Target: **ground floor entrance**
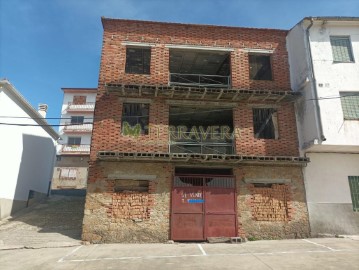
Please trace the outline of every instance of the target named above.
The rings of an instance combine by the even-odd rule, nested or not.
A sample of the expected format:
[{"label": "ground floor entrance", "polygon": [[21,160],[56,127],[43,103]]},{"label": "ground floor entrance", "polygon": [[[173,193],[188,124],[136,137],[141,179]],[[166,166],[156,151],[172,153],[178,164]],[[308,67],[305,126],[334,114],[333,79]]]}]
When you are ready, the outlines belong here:
[{"label": "ground floor entrance", "polygon": [[235,177],[228,175],[203,175],[195,174],[191,175],[181,174],[176,174],[174,178],[172,191],[171,204],[171,239],[177,241],[186,241],[205,240],[211,237],[237,237],[237,221],[236,200]]}]

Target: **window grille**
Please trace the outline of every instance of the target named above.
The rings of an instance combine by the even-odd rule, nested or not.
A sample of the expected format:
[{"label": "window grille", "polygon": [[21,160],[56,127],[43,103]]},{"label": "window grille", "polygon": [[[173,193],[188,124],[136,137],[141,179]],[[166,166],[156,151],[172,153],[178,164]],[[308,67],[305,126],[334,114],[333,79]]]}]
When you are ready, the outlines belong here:
[{"label": "window grille", "polygon": [[332,36],[330,39],[332,49],[333,57],[333,61],[336,62],[354,62],[354,60],[352,52],[350,39],[349,37]]},{"label": "window grille", "polygon": [[359,176],[348,176],[349,183],[351,195],[353,207],[354,212],[355,211],[359,211]]},{"label": "window grille", "polygon": [[341,102],[344,118],[346,120],[359,120],[359,92],[355,93],[356,92],[342,92],[341,94],[340,92]]}]

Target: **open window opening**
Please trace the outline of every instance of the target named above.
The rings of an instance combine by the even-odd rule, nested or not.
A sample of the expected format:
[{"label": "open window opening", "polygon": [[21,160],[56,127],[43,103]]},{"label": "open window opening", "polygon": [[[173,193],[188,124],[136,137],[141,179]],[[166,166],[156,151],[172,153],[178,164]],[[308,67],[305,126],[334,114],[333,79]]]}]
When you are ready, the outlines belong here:
[{"label": "open window opening", "polygon": [[69,137],[68,139],[68,143],[66,144],[70,145],[77,146],[81,144],[81,137]]},{"label": "open window opening", "polygon": [[272,78],[271,59],[269,55],[251,54],[253,55],[249,55],[250,78],[252,80],[272,80]]},{"label": "open window opening", "polygon": [[137,103],[123,103],[122,126],[122,134],[124,135],[133,136],[146,135],[148,134],[149,116],[149,104]]},{"label": "open window opening", "polygon": [[214,109],[210,107],[206,108],[181,107],[173,106],[170,109],[169,125],[170,137],[170,153],[189,153],[212,154],[234,154],[233,118],[233,113],[231,108],[220,108]]},{"label": "open window opening", "polygon": [[127,47],[126,50],[126,62],[125,71],[126,73],[139,74],[150,74],[151,51],[151,49],[146,47]]},{"label": "open window opening", "polygon": [[230,53],[226,52],[183,49],[170,49],[170,58],[169,69],[170,73],[169,84],[174,85],[192,86],[201,87],[216,87],[229,88],[231,83],[230,76]]},{"label": "open window opening", "polygon": [[256,108],[254,109],[253,110],[253,117],[254,133],[254,137],[260,139],[277,139],[279,138],[278,129],[277,110],[272,108]]}]

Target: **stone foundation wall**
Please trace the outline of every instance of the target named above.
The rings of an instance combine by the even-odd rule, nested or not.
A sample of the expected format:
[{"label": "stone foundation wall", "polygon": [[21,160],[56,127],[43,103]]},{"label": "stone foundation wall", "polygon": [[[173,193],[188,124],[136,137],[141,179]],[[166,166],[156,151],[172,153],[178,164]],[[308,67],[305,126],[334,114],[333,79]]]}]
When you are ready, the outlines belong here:
[{"label": "stone foundation wall", "polygon": [[[95,164],[97,170],[96,174],[97,178],[89,180],[86,201],[82,236],[83,240],[95,243],[118,242],[164,242],[169,239],[170,229],[170,193],[173,174],[172,166],[167,164],[149,163],[105,162],[100,162]],[[133,181],[130,176],[128,180],[120,179],[112,179],[117,177],[122,178],[130,175],[143,177],[156,176],[156,179],[149,181],[148,192],[132,191],[115,192],[114,187],[116,181]]]},{"label": "stone foundation wall", "polygon": [[[310,234],[307,208],[305,195],[305,191],[301,167],[252,166],[248,166],[235,169],[235,173],[237,181],[237,202],[239,231],[239,235],[249,238],[258,239],[279,239],[308,237]],[[245,179],[250,179],[262,181],[272,185],[261,187],[257,187],[252,183],[245,183]],[[281,184],[275,183],[284,179],[290,183]]]}]

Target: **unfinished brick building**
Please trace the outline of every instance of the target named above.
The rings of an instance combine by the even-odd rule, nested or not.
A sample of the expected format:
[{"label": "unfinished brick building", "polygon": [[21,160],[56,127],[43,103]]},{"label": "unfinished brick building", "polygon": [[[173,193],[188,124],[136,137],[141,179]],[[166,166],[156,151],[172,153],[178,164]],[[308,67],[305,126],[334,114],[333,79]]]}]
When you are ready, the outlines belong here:
[{"label": "unfinished brick building", "polygon": [[160,242],[168,240],[205,240],[211,237],[291,238],[309,236],[302,168],[309,160],[299,156],[294,107],[293,103],[298,95],[290,90],[288,60],[285,42],[287,31],[278,30],[138,21],[102,18],[104,31],[101,63],[90,157],[89,176],[82,238],[92,242]]}]

